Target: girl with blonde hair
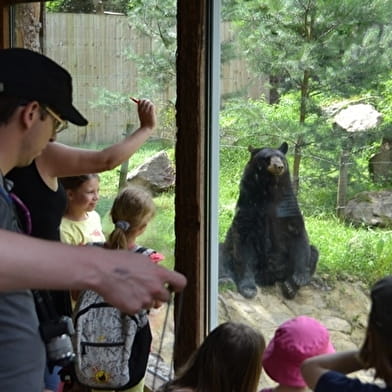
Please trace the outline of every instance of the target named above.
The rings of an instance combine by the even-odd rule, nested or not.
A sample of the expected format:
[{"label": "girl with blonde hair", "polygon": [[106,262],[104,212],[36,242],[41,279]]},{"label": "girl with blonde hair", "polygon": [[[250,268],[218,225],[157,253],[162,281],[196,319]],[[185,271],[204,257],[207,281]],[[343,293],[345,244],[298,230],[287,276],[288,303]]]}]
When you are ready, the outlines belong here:
[{"label": "girl with blonde hair", "polygon": [[152,196],[146,189],[135,186],[128,186],[120,191],[112,206],[110,214],[114,225],[114,229],[109,236],[104,247],[111,249],[126,249],[147,255],[152,261],[156,263],[164,259],[163,255],[159,254],[155,250],[143,247],[136,244],[136,240],[145,230],[148,224],[155,215],[156,209]]}]

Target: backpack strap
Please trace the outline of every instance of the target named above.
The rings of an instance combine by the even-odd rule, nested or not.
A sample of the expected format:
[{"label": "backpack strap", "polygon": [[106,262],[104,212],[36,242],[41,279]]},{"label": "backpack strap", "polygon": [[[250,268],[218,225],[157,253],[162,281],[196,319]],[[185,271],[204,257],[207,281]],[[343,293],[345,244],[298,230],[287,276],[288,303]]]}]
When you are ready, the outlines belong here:
[{"label": "backpack strap", "polygon": [[143,254],[149,250],[152,251],[148,253],[150,253],[155,252],[151,249],[149,249],[145,247],[140,246],[136,246],[138,247],[132,251],[135,253],[138,253]]}]

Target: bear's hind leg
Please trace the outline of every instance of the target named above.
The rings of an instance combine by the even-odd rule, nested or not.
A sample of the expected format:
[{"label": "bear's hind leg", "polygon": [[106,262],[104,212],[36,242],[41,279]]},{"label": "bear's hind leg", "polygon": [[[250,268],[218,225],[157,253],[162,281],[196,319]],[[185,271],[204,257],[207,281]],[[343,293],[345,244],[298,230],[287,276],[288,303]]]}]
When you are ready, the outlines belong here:
[{"label": "bear's hind leg", "polygon": [[230,283],[234,284],[233,275],[233,273],[231,267],[233,265],[233,261],[229,251],[228,250],[226,246],[226,243],[220,243],[219,246],[219,275],[218,279],[219,283]]},{"label": "bear's hind leg", "polygon": [[237,257],[240,253],[241,257],[236,260],[234,273],[235,283],[236,281],[237,288],[241,295],[248,299],[254,298],[257,293],[257,289],[255,279],[255,263],[254,259],[255,257],[252,251],[247,247],[241,246],[242,251],[237,253]]},{"label": "bear's hind leg", "polygon": [[244,277],[237,285],[238,290],[242,296],[243,296],[248,299],[251,299],[255,297],[257,293],[257,289],[254,278],[252,277]]}]

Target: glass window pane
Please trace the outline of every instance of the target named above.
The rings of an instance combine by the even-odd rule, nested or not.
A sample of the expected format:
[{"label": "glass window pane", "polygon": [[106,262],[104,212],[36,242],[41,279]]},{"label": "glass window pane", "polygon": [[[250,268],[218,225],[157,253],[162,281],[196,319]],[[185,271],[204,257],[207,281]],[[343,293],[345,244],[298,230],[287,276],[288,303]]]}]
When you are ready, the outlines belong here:
[{"label": "glass window pane", "polygon": [[[361,1],[239,1],[223,0],[221,12],[221,73],[219,231],[220,253],[219,321],[234,320],[249,323],[264,333],[268,342],[279,323],[302,313],[319,319],[329,327],[337,350],[361,345],[366,318],[362,326],[352,321],[356,314],[366,315],[368,303],[367,286],[390,272],[391,253],[390,228],[390,210],[384,197],[390,197],[390,96],[392,51],[390,47],[392,6],[386,2],[379,2],[370,9]],[[262,378],[263,387],[275,385],[271,379]],[[338,293],[344,291],[349,301],[339,299]],[[363,284],[366,291],[356,291]],[[343,325],[350,326],[350,332],[346,331]]]}]

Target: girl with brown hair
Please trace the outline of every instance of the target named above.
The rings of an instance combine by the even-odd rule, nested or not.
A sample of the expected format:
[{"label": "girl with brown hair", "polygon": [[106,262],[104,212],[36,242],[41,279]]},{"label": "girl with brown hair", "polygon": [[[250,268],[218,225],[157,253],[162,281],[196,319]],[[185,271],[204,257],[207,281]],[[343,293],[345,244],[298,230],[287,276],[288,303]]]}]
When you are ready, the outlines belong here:
[{"label": "girl with brown hair", "polygon": [[265,341],[263,335],[249,326],[241,323],[227,322],[218,326],[209,334],[201,345],[178,373],[174,379],[163,386],[158,392],[256,392],[262,367],[261,361],[265,346]]}]

